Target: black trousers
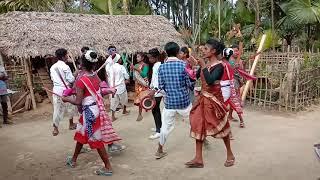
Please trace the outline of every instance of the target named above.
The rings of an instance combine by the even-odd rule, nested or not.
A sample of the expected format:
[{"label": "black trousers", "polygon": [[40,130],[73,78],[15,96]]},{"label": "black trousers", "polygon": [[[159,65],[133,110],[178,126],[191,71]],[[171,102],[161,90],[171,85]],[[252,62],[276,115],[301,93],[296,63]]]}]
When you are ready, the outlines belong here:
[{"label": "black trousers", "polygon": [[155,107],[152,109],[152,113],[154,118],[156,128],[156,132],[159,133],[160,133],[161,125],[162,127],[161,116],[160,105],[162,98],[163,97],[155,97],[156,103]]}]

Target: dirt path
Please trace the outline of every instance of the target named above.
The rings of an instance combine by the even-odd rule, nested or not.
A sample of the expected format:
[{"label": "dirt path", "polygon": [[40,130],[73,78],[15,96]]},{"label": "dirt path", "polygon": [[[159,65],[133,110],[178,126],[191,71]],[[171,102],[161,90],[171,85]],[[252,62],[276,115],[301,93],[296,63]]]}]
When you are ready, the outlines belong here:
[{"label": "dirt path", "polygon": [[74,146],[73,136],[74,132],[67,130],[67,121],[62,122],[61,133],[58,137],[51,137],[51,110],[50,105],[44,105],[37,111],[37,115],[33,112],[26,113],[17,120],[14,126],[6,126],[0,130],[0,179],[14,179],[19,180],[28,179],[32,180],[61,179],[88,179],[93,180],[100,179],[135,180],[178,180],[183,179],[187,180],[202,179],[254,180],[315,179],[320,177],[319,164],[311,145],[320,141],[320,108],[315,108],[312,112],[288,115],[258,112],[250,110],[246,110],[247,129],[239,129],[237,123],[232,123],[235,139],[232,144],[236,157],[236,166],[229,168],[224,168],[225,152],[222,140],[209,139],[211,146],[204,151],[205,169],[186,169],[183,164],[192,158],[194,151],[193,140],[188,137],[189,128],[187,123],[180,120],[176,121],[176,126],[167,143],[168,156],[161,160],[155,160],[153,155],[156,149],[157,141],[147,140],[151,133],[149,129],[154,126],[151,113],[145,114],[145,119],[141,122],[136,122],[136,108],[130,107],[131,115],[124,117],[119,114],[120,118],[114,124],[115,128],[124,140],[123,143],[127,146],[127,150],[120,154],[113,155],[112,162],[114,173],[114,177],[98,177],[91,173],[103,163],[96,152],[92,152],[80,155],[76,169],[69,169],[64,165],[66,156],[72,153]]}]

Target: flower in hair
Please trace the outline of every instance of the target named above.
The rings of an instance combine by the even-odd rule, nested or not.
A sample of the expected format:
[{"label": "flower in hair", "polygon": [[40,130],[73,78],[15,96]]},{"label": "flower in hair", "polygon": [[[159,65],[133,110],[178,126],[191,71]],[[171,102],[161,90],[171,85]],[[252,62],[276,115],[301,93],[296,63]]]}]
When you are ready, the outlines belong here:
[{"label": "flower in hair", "polygon": [[95,53],[93,50],[88,50],[85,54],[85,58],[90,62],[97,62],[98,60],[96,56],[96,58],[92,58],[91,56],[91,52],[92,54],[94,52]]}]

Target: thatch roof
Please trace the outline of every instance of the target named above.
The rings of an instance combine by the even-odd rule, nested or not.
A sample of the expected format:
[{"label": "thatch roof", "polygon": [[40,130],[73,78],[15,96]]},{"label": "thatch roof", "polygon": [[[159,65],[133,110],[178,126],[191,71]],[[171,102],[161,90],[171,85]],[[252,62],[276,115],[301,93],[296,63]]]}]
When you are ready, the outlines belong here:
[{"label": "thatch roof", "polygon": [[101,54],[106,54],[106,48],[111,44],[116,46],[120,52],[134,53],[140,51],[146,51],[155,47],[162,48],[168,41],[174,41],[180,44],[184,44],[179,34],[165,17],[161,16],[119,16],[101,15],[79,14],[63,13],[41,12],[10,12],[5,14],[0,15],[0,52],[7,56],[24,57],[28,57],[43,56],[47,54],[53,54],[57,48],[66,48],[75,56],[80,55],[80,48],[84,46],[92,47]]}]

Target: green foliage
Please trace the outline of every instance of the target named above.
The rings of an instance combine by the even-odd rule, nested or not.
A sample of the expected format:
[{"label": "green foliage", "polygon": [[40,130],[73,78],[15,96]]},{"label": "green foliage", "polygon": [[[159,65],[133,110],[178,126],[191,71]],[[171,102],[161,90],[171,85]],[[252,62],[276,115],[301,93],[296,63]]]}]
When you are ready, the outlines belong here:
[{"label": "green foliage", "polygon": [[264,33],[259,35],[258,43],[257,44],[259,45],[262,38],[262,35],[265,34],[266,34],[266,37],[263,48],[263,51],[269,49],[273,47],[273,41],[276,47],[281,45],[278,43],[280,39],[277,33],[275,32],[273,33],[271,29],[269,29],[264,32]]},{"label": "green foliage", "polygon": [[[149,4],[142,0],[127,0],[128,2],[129,13],[133,15],[146,15],[151,14],[151,9],[149,5]],[[91,11],[97,14],[109,14],[108,0],[90,0],[89,2],[91,6]],[[112,0],[112,5],[113,15],[120,15],[124,14],[123,7],[123,1],[121,0]]]},{"label": "green foliage", "polygon": [[17,11],[47,11],[52,9],[54,5],[55,1],[56,0],[3,0],[1,1],[0,2],[0,12]]}]

